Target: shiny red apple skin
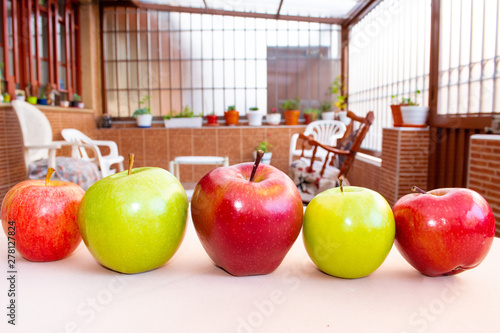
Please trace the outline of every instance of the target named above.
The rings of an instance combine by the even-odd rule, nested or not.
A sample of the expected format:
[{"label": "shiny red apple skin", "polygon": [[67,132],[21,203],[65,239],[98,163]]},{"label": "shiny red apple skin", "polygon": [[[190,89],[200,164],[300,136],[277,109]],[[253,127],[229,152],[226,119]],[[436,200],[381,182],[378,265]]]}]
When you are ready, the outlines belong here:
[{"label": "shiny red apple skin", "polygon": [[80,186],[69,182],[51,181],[47,187],[44,180],[28,180],[17,184],[8,191],[2,203],[1,216],[3,230],[8,235],[11,220],[15,222],[15,246],[17,251],[26,259],[31,261],[42,262],[59,260],[67,257],[77,248],[81,241],[81,237],[76,219],[79,204],[85,192]]},{"label": "shiny red apple skin", "polygon": [[408,194],[398,200],[393,208],[396,225],[395,245],[404,258],[416,269],[424,275],[431,276],[454,275],[473,268],[479,265],[487,255],[494,239],[495,231],[495,223],[492,211],[486,200],[479,194],[473,190],[462,188],[444,188],[430,191],[425,194]]},{"label": "shiny red apple skin", "polygon": [[205,250],[215,264],[234,276],[258,275],[271,273],[278,267],[296,240],[301,230],[303,217],[303,207],[299,192],[291,179],[281,171],[269,165],[259,164],[253,183],[249,181],[254,163],[243,163],[236,165],[214,169],[203,177],[198,183],[194,191],[191,203],[192,220],[199,238]]}]

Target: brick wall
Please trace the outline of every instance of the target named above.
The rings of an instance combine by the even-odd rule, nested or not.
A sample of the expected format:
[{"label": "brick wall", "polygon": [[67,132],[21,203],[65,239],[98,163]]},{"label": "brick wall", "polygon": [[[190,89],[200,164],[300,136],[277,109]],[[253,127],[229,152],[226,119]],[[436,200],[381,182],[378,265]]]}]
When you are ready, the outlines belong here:
[{"label": "brick wall", "polygon": [[363,154],[357,154],[356,160],[347,174],[347,178],[351,185],[365,187],[380,193],[381,177],[381,167],[380,162],[376,162],[368,160],[361,155]]},{"label": "brick wall", "polygon": [[500,135],[472,135],[470,141],[469,167],[468,178],[468,188],[472,189],[478,192],[487,200],[494,213],[496,224],[496,235],[500,238]]},{"label": "brick wall", "polygon": [[[26,179],[26,172],[24,159],[22,134],[18,119],[10,104],[0,104],[0,203],[2,202],[5,195],[12,186]],[[81,110],[46,107],[41,106],[40,109],[44,112],[52,126],[54,140],[63,140],[60,133],[63,128],[74,128],[78,129],[92,137],[96,135],[96,127],[93,112],[92,110]],[[66,147],[57,153],[58,156],[70,156],[70,147]]]},{"label": "brick wall", "polygon": [[427,182],[429,147],[429,133],[428,129],[413,128],[384,128],[383,133],[382,156],[382,165],[380,185],[380,193],[384,196],[391,206],[401,197],[406,194],[410,193],[410,188],[414,185],[426,190]]},{"label": "brick wall", "polygon": [[15,114],[11,108],[1,107],[0,110],[0,204],[10,188],[19,182],[25,180],[26,176],[23,148],[23,141],[19,123]]}]

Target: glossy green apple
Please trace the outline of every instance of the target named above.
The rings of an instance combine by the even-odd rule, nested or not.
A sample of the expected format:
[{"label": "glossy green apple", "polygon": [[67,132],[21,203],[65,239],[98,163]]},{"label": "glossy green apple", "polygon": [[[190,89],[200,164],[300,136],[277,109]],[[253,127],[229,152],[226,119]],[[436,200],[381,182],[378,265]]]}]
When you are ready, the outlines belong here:
[{"label": "glossy green apple", "polygon": [[116,271],[124,273],[138,273],[154,269],[163,265],[174,255],[183,239],[186,225],[188,201],[185,191],[177,179],[164,169],[159,168],[143,167],[132,170],[130,175],[125,171],[109,176],[97,182],[88,189],[83,198],[79,208],[78,223],[83,240],[91,253],[102,265]]},{"label": "glossy green apple", "polygon": [[305,247],[313,262],[324,272],[330,275],[343,278],[358,278],[366,276],[375,271],[384,261],[392,247],[395,235],[395,225],[394,218],[391,208],[385,199],[375,191],[359,187],[349,186],[343,188],[343,193],[339,187],[330,189],[319,194],[308,204],[304,217],[303,234]]}]

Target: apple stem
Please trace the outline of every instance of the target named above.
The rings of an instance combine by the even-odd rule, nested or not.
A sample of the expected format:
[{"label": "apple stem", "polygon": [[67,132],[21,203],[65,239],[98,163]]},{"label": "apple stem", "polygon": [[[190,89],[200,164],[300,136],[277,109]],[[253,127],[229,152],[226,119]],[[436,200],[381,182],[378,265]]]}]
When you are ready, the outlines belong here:
[{"label": "apple stem", "polygon": [[131,153],[129,155],[129,160],[128,175],[131,175],[133,163],[134,163],[134,155],[135,154]]},{"label": "apple stem", "polygon": [[423,190],[416,186],[412,186],[411,189],[412,192],[417,192],[423,194],[427,194],[427,192]]},{"label": "apple stem", "polygon": [[43,185],[48,186],[49,186],[51,177],[52,175],[55,171],[55,169],[53,168],[48,168],[47,174],[45,180],[45,184]]},{"label": "apple stem", "polygon": [[256,159],[253,168],[249,181],[252,182],[253,182],[256,172],[257,169],[264,154],[265,153],[261,150],[259,150],[258,149]]},{"label": "apple stem", "polygon": [[344,178],[345,177],[341,176],[337,179],[339,180],[339,185],[341,193],[345,192],[343,190],[343,184]]}]

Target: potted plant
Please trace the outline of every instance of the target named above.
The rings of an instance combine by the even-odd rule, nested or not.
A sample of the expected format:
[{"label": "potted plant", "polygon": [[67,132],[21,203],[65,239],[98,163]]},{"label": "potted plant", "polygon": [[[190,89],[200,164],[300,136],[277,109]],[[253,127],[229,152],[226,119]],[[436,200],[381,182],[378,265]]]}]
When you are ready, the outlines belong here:
[{"label": "potted plant", "polygon": [[256,159],[256,155],[258,150],[262,150],[264,153],[263,157],[262,158],[261,163],[267,164],[271,164],[272,152],[270,152],[270,150],[273,146],[268,142],[267,141],[263,141],[259,143],[259,145],[255,147],[255,149],[253,153],[254,160]]},{"label": "potted plant", "polygon": [[208,126],[218,126],[218,116],[214,114],[216,113],[213,110],[210,114],[206,115],[207,123]]},{"label": "potted plant", "polygon": [[277,112],[277,110],[276,108],[272,108],[272,111],[266,115],[266,120],[269,125],[279,125],[281,121],[281,114]]},{"label": "potted plant", "polygon": [[11,101],[11,96],[6,92],[4,93],[3,94],[3,101],[7,103]]},{"label": "potted plant", "polygon": [[226,123],[226,125],[231,126],[237,125],[239,120],[239,112],[235,110],[235,106],[229,106],[227,111],[225,111],[224,116]]},{"label": "potted plant", "polygon": [[147,128],[151,127],[153,117],[150,110],[150,96],[146,95],[142,100],[138,102],[140,107],[142,103],[144,106],[147,102],[147,107],[143,107],[135,110],[132,116],[136,118],[137,122],[137,126],[141,128]]},{"label": "potted plant", "polygon": [[72,108],[73,107],[78,107],[83,108],[84,104],[81,101],[81,96],[76,93],[73,94],[73,99],[70,104]]},{"label": "potted plant", "polygon": [[262,124],[262,120],[264,115],[260,112],[258,107],[251,107],[250,106],[249,111],[247,114],[247,118],[250,126],[261,126]]},{"label": "potted plant", "polygon": [[300,101],[298,97],[297,96],[294,100],[288,99],[290,100],[286,100],[282,103],[281,107],[284,111],[285,123],[287,125],[298,125],[300,114]]},{"label": "potted plant", "polygon": [[[27,96],[22,93],[18,92],[17,94],[16,92],[16,100],[20,100],[25,101]],[[28,103],[32,104],[36,104],[36,98],[37,97],[28,97]],[[35,103],[31,103],[33,102],[33,98],[34,98]],[[31,98],[31,100],[29,99]]]},{"label": "potted plant", "polygon": [[334,106],[336,107],[338,111],[339,119],[345,123],[350,121],[347,117],[347,112],[345,109],[347,102],[347,94],[343,94],[344,90],[345,90],[345,86],[342,86],[341,78],[340,74],[339,76],[337,76],[331,87],[330,86],[332,95],[336,96],[336,101],[334,102]]},{"label": "potted plant", "polygon": [[[400,105],[392,104],[391,108],[393,115],[394,127],[397,123],[399,126],[410,126],[425,127],[428,115],[428,107],[419,106],[417,102],[418,95],[422,92],[420,90],[416,90],[414,94],[414,100],[410,97],[406,98],[402,97]],[[399,120],[399,116],[397,112],[397,106],[399,106],[400,111],[401,123],[399,124]],[[397,95],[391,96],[393,100],[397,98]]]},{"label": "potted plant", "polygon": [[60,101],[60,106],[65,108],[69,107],[70,103],[70,101],[68,101],[66,97],[62,97]]},{"label": "potted plant", "polygon": [[399,95],[391,95],[391,105],[390,105],[393,118],[393,126],[396,127],[400,127],[404,124],[403,123],[401,115],[401,106],[404,106],[409,105],[406,102],[407,99],[403,98],[402,97],[401,102],[397,102],[398,96]]},{"label": "potted plant", "polygon": [[37,102],[40,105],[47,105],[47,100],[46,89],[43,85],[41,88],[40,86]]},{"label": "potted plant", "polygon": [[321,118],[324,120],[334,120],[335,116],[335,112],[331,110],[332,105],[330,101],[325,100],[322,104],[321,107]]},{"label": "potted plant", "polygon": [[319,109],[313,108],[309,108],[305,110],[304,111],[305,123],[308,124],[309,124],[312,122],[317,120],[321,114],[321,112]]},{"label": "potted plant", "polygon": [[418,95],[422,92],[420,90],[416,90],[414,95],[416,99],[412,100],[410,98],[406,99],[408,105],[404,106],[401,106],[401,114],[403,122],[406,126],[426,126],[427,119],[428,115],[428,107],[420,106],[417,102]]},{"label": "potted plant", "polygon": [[178,114],[174,115],[167,115],[163,116],[165,128],[202,128],[202,119],[201,115],[195,115],[193,110],[187,104],[182,111]]}]

